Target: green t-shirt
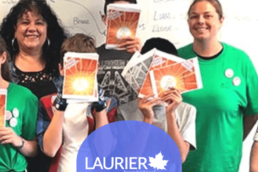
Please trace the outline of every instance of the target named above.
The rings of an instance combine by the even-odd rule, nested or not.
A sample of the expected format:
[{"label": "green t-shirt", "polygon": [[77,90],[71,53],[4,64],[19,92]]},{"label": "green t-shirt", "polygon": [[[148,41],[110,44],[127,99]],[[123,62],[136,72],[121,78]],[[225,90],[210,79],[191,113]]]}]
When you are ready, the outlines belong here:
[{"label": "green t-shirt", "polygon": [[[257,74],[253,65],[248,56],[242,51],[229,45],[222,43],[224,48],[221,54],[217,57],[210,60],[206,60],[199,58],[200,69],[203,85],[202,89],[189,92],[183,94],[183,101],[195,106],[197,110],[196,123],[196,128],[197,150],[193,151],[190,151],[186,161],[183,165],[183,172],[236,172],[238,171],[242,153],[243,129],[243,115],[251,115],[258,114],[258,81]],[[179,56],[188,59],[197,56],[194,52],[191,44],[179,49]]]},{"label": "green t-shirt", "polygon": [[[12,118],[16,118],[18,124],[12,123],[11,125],[13,126],[12,128],[16,133],[19,136],[27,140],[31,140],[35,138],[36,125],[38,105],[38,101],[36,97],[27,88],[11,83],[10,82],[7,92],[7,106],[6,110],[12,113]],[[25,157],[15,148],[11,144],[1,145],[0,143],[0,172],[13,170],[16,171],[23,171],[27,168],[27,163]],[[10,125],[10,120],[6,120],[6,127],[11,127]],[[14,116],[18,115],[18,117]]]}]

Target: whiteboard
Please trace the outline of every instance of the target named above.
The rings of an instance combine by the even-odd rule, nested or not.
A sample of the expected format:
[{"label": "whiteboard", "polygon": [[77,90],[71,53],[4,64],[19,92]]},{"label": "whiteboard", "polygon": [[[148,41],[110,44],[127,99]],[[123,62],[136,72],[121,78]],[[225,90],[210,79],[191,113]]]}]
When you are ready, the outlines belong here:
[{"label": "whiteboard", "polygon": [[[189,32],[187,22],[187,11],[192,0],[138,0],[138,4],[142,7],[142,11],[138,27],[137,35],[142,41],[143,44],[146,39],[153,37],[162,37],[167,39],[174,43],[177,48],[181,47],[192,42],[193,39]],[[252,0],[245,0],[243,5],[243,0],[221,0],[224,12],[225,20],[222,28],[218,35],[219,39],[220,40],[243,50],[249,55],[254,64],[257,71],[258,71],[258,53],[255,52],[258,48],[258,14],[256,1]],[[103,13],[104,0],[47,0],[47,2],[54,10],[65,27],[71,34],[78,33],[84,33],[93,36],[96,40],[96,45],[98,46],[105,42],[106,28],[100,17]],[[240,172],[248,171],[249,165],[249,153],[252,142],[252,136],[249,136],[247,140],[244,143],[244,151],[246,147],[248,151],[244,153],[241,165]],[[19,0],[0,0],[0,20],[7,14],[9,10]]]},{"label": "whiteboard", "polygon": [[[142,40],[142,44],[148,39],[152,37],[162,37],[167,39],[174,43],[177,48],[181,47],[192,42],[193,39],[189,32],[187,22],[187,11],[192,0],[138,0],[138,4],[142,7],[142,11],[138,27],[137,36]],[[256,8],[257,6],[253,0],[245,0],[245,7],[243,7],[243,0],[221,0],[224,12],[225,18],[223,26],[218,36],[220,40],[243,50],[251,57],[257,71],[258,71],[258,57],[256,50],[258,46],[256,41],[258,40],[258,14]],[[99,46],[105,42],[106,28],[101,19],[101,15],[103,14],[104,0],[46,0],[47,2],[54,10],[64,26],[71,34],[78,33],[84,33],[93,36],[96,40],[96,45]],[[11,7],[19,1],[17,0],[0,0],[0,19],[2,19],[8,12]]]}]

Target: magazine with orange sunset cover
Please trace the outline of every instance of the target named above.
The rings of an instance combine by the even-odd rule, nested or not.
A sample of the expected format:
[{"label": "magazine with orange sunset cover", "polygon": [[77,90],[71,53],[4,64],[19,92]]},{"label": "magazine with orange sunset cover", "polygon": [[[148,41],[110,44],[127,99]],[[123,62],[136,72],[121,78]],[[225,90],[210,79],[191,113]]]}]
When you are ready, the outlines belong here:
[{"label": "magazine with orange sunset cover", "polygon": [[176,88],[182,93],[193,90],[202,88],[202,82],[200,73],[199,68],[198,59],[196,58],[192,58],[194,59],[187,60],[183,62],[171,65],[158,69],[150,71],[150,75],[152,84],[153,91],[156,97],[161,97],[163,92],[167,90],[172,87]]},{"label": "magazine with orange sunset cover", "polygon": [[80,99],[85,99],[91,101],[95,101],[96,99],[96,89],[97,91],[96,77],[98,66],[98,54],[94,53],[77,53],[69,52],[65,54],[64,59],[64,74],[63,93],[63,97],[65,98]]},{"label": "magazine with orange sunset cover", "polygon": [[5,121],[6,105],[6,99],[7,95],[5,94],[7,94],[7,90],[5,89],[0,89],[0,128],[5,127]]},{"label": "magazine with orange sunset cover", "polygon": [[138,23],[140,16],[140,8],[135,4],[109,4],[107,7],[107,28],[106,45],[106,49],[117,48],[117,43],[121,43],[121,38],[131,36],[135,37],[138,25]]},{"label": "magazine with orange sunset cover", "polygon": [[[73,98],[67,99],[67,103],[82,103],[87,101],[88,102],[94,102],[99,100],[98,97],[99,97],[98,92],[97,86],[94,91],[94,97],[92,97],[89,99],[77,99]],[[97,80],[95,84],[97,85],[97,83],[98,85]]]},{"label": "magazine with orange sunset cover", "polygon": [[154,94],[152,86],[152,84],[150,76],[150,71],[153,70],[168,66],[173,64],[182,62],[185,60],[183,59],[178,57],[164,52],[157,50],[155,48],[145,54],[153,53],[153,60],[150,66],[147,75],[146,73],[146,77],[143,83],[138,96],[142,98],[143,97],[148,95],[152,95]]}]

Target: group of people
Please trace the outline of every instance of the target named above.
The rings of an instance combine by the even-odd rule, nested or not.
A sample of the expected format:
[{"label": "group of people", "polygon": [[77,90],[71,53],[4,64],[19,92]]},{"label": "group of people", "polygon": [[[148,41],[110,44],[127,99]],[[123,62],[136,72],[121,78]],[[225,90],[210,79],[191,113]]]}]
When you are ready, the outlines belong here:
[{"label": "group of people", "polygon": [[[94,39],[86,35],[79,33],[71,36],[64,30],[55,14],[44,0],[20,0],[3,20],[0,29],[0,66],[0,89],[7,89],[6,126],[0,129],[0,171],[32,172],[37,171],[54,171],[67,172],[76,171],[76,157],[80,146],[91,131],[113,121],[107,114],[116,115],[116,120],[140,120],[152,124],[158,120],[155,113],[164,113],[165,120],[161,120],[165,130],[178,146],[183,164],[183,172],[238,172],[242,153],[242,145],[243,141],[257,120],[258,108],[258,78],[254,66],[246,53],[217,39],[217,34],[223,24],[224,18],[221,3],[217,0],[194,0],[188,11],[188,25],[193,38],[193,43],[171,52],[175,47],[171,43],[157,39],[151,39],[142,46],[139,38],[131,37],[125,37],[119,47],[126,49],[124,50],[105,49],[105,43],[96,49]],[[203,85],[202,89],[182,94],[176,89],[170,88],[164,92],[161,99],[149,95],[143,98],[137,98],[137,94],[129,86],[121,74],[124,67],[135,51],[143,53],[155,47],[163,51],[187,59],[198,56]],[[81,53],[98,53],[100,66],[97,77],[99,86],[99,101],[95,102],[69,103],[62,97],[63,71],[63,55],[69,51]],[[250,171],[258,172],[258,143],[255,140],[251,155]],[[121,3],[125,4],[136,3],[136,0],[105,0],[103,22],[106,23],[106,8],[109,3]],[[105,105],[108,97],[112,98],[110,104],[117,104],[117,107]],[[86,115],[88,113],[92,113],[93,119]],[[166,102],[167,106],[164,107],[162,102]]]}]

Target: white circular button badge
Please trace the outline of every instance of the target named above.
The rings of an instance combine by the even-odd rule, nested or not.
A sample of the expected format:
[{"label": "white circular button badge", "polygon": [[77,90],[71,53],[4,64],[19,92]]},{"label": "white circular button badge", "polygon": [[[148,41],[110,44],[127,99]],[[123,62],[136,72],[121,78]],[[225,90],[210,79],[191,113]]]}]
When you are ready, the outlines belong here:
[{"label": "white circular button badge", "polygon": [[229,70],[228,68],[225,72],[225,76],[228,78],[232,78],[234,75],[234,71],[233,70],[229,68]]},{"label": "white circular button badge", "polygon": [[15,118],[11,118],[9,122],[9,124],[11,127],[15,127],[17,124],[17,119]]},{"label": "white circular button badge", "polygon": [[12,111],[14,117],[18,118],[19,114],[19,110],[16,108],[15,107]]},{"label": "white circular button badge", "polygon": [[239,86],[241,83],[241,79],[238,77],[234,77],[233,80],[233,85],[235,86]]},{"label": "white circular button badge", "polygon": [[8,122],[12,117],[12,113],[10,111],[6,111],[5,116],[5,118]]}]

